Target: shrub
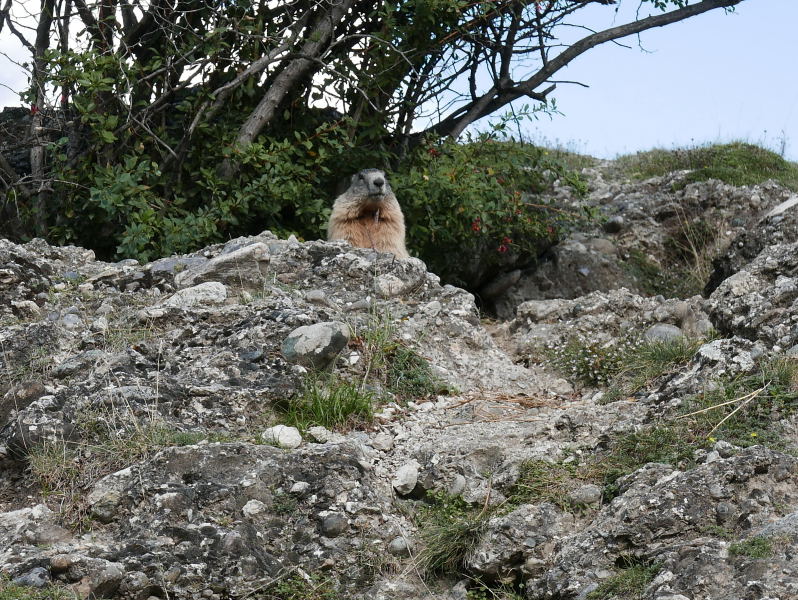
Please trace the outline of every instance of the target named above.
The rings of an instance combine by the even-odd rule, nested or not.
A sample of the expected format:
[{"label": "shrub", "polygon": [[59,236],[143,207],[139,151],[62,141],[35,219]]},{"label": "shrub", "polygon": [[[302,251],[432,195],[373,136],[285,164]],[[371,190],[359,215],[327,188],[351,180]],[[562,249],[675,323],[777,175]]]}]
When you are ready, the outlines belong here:
[{"label": "shrub", "polygon": [[534,146],[513,142],[501,142],[485,135],[469,143],[446,142],[424,145],[405,159],[391,176],[392,184],[403,208],[408,225],[408,247],[446,281],[474,289],[499,266],[515,262],[532,263],[542,250],[551,245],[568,225],[581,215],[568,212],[542,199],[540,194],[549,188],[554,179],[561,178],[581,192],[584,185],[564,165],[545,150]]},{"label": "shrub", "polygon": [[[337,164],[348,146],[342,126],[325,124],[314,130],[286,138],[265,137],[241,151],[232,148],[222,139],[212,138],[195,150],[198,155],[205,154],[201,163],[185,165],[190,172],[176,180],[173,173],[162,170],[145,151],[132,151],[111,164],[84,164],[73,167],[65,163],[58,173],[58,181],[70,181],[68,188],[58,188],[63,203],[50,231],[52,242],[77,243],[95,250],[103,258],[134,258],[144,261],[171,254],[185,252],[238,235],[255,233],[267,228],[284,235],[295,233],[301,238],[318,236],[329,215],[329,190],[334,188],[333,164]],[[217,173],[216,166],[233,157],[237,158],[239,170],[231,177]],[[89,189],[88,199],[71,191],[75,183]]]},{"label": "shrub", "polygon": [[542,197],[557,179],[581,194],[586,193],[586,186],[558,153],[528,144],[497,140],[493,134],[484,134],[465,143],[447,141],[422,145],[403,159],[389,175],[406,217],[408,246],[413,254],[423,259],[431,270],[445,281],[474,290],[493,276],[497,268],[533,264],[542,252],[553,244],[577,221],[594,218],[595,214],[585,207],[579,211],[565,209]]}]

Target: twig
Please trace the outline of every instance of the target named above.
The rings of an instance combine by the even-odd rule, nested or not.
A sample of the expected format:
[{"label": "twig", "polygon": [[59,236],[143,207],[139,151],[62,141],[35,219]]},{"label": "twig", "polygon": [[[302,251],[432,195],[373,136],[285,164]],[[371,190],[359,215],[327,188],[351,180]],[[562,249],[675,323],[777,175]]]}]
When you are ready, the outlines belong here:
[{"label": "twig", "polygon": [[[746,403],[751,399],[766,389],[770,383],[769,381],[766,385],[750,393],[735,399],[692,412],[682,415],[677,416],[676,419],[681,419],[707,412],[715,409],[742,401]],[[739,407],[729,415],[726,418],[741,408]]]},{"label": "twig", "polygon": [[713,427],[707,435],[707,437],[711,436],[714,431],[718,429],[721,425],[754,399],[761,391],[766,388],[762,388],[754,393],[750,394],[748,399],[743,402]]}]

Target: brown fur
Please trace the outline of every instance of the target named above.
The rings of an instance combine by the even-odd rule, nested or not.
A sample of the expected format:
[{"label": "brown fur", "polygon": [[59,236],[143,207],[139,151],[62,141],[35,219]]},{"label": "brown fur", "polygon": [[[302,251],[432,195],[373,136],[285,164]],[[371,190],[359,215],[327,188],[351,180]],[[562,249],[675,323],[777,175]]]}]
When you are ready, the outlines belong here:
[{"label": "brown fur", "polygon": [[398,258],[409,258],[405,245],[405,230],[404,217],[398,202],[383,173],[375,169],[367,169],[354,175],[349,189],[337,198],[333,207],[328,226],[328,240],[345,239],[355,247],[370,248],[383,252],[391,252]]}]

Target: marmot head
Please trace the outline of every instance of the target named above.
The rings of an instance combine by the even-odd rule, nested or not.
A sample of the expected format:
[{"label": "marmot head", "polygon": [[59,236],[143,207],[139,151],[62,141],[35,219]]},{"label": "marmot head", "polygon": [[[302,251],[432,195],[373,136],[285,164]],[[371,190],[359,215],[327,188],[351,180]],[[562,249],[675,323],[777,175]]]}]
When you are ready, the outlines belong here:
[{"label": "marmot head", "polygon": [[371,202],[379,202],[386,196],[392,193],[392,190],[383,171],[376,169],[364,169],[352,176],[350,187],[347,193],[359,197],[365,197]]}]

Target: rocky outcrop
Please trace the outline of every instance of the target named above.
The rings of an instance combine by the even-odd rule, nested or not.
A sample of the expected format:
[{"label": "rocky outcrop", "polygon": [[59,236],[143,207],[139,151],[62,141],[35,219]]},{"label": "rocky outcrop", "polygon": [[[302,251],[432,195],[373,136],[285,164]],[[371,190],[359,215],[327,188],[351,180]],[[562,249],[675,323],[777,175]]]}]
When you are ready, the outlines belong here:
[{"label": "rocky outcrop", "polygon": [[754,259],[768,245],[780,243],[790,243],[798,241],[798,196],[792,194],[789,198],[767,211],[753,226],[743,229],[731,242],[726,252],[713,261],[714,269],[706,286],[705,292],[708,296],[724,281],[730,277]]},{"label": "rocky outcrop", "polygon": [[[466,599],[469,589],[506,586],[529,600],[582,600],[635,568],[648,574],[638,595],[645,600],[791,598],[798,587],[792,556],[798,549],[798,466],[790,451],[796,447],[795,381],[762,378],[763,364],[796,354],[796,245],[794,240],[764,245],[706,298],[643,296],[631,288],[590,289],[573,284],[568,297],[527,298],[507,323],[484,322],[470,293],[441,283],[421,262],[330,242],[282,240],[268,232],[151,263],[102,263],[85,249],[52,247],[38,240],[22,245],[0,241],[0,574],[24,586],[66,585],[81,598],[212,600],[250,597],[276,589],[328,589],[342,598]],[[658,231],[685,206],[725,219],[739,210],[737,229],[780,202],[781,188],[738,189],[713,183],[665,194],[680,174],[628,187],[594,178],[593,199],[614,198],[605,229],[574,236],[561,250],[589,254],[611,274],[625,251],[638,245],[657,256]],[[575,339],[605,351],[621,340],[695,340],[694,351],[679,367],[642,381],[633,393],[608,400],[607,389],[556,369],[548,353]],[[338,428],[289,423],[285,405],[325,377],[351,383],[374,402],[374,421]],[[420,578],[429,545],[427,514],[440,508],[437,524],[459,514],[473,538],[450,572]],[[717,410],[695,400],[728,388],[727,406],[758,407],[756,431],[679,429],[686,415]],[[376,343],[413,352],[439,383],[432,394],[405,397],[400,390],[413,384],[407,372],[389,385],[371,353]],[[652,438],[657,460],[636,445],[619,468],[619,442],[666,430],[677,437]],[[734,391],[745,377],[755,382],[753,391]]]},{"label": "rocky outcrop", "polygon": [[709,304],[713,319],[718,329],[724,333],[735,333],[752,340],[759,340],[778,349],[786,349],[793,355],[798,354],[798,242],[787,244],[774,244],[763,251],[750,263],[721,283],[710,298]]},{"label": "rocky outcrop", "polygon": [[[796,210],[776,207],[790,205],[791,191],[771,181],[757,186],[739,188],[714,180],[687,184],[685,170],[642,181],[620,180],[614,176],[612,162],[607,162],[583,170],[582,174],[590,189],[585,201],[573,196],[572,190],[565,186],[555,189],[558,204],[577,210],[584,201],[602,215],[604,222],[593,227],[581,227],[567,238],[547,251],[533,268],[519,272],[516,280],[503,295],[491,303],[497,314],[504,319],[512,319],[516,307],[528,300],[573,299],[594,292],[625,288],[643,295],[656,295],[669,289],[683,287],[684,274],[674,274],[675,268],[693,258],[693,253],[701,253],[706,245],[721,249],[729,247],[728,253],[716,261],[714,274],[707,289],[707,295],[723,280],[756,256],[765,244],[780,241],[794,241],[791,215]],[[693,294],[700,292],[704,282],[695,282]]]}]

